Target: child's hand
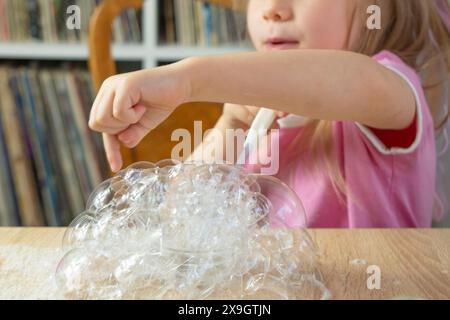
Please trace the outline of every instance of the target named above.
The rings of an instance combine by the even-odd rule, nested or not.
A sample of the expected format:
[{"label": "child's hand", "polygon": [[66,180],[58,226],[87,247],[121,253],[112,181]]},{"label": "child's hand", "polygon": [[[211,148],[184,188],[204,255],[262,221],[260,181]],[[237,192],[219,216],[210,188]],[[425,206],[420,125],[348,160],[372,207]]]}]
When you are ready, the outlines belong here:
[{"label": "child's hand", "polygon": [[167,118],[177,106],[185,102],[188,92],[188,82],[181,71],[179,63],[149,70],[144,70],[110,77],[104,82],[96,98],[90,113],[89,127],[93,130],[103,133],[103,141],[108,161],[113,172],[120,170],[122,166],[122,161],[120,150],[120,144],[132,149],[152,130]]},{"label": "child's hand", "polygon": [[227,126],[230,128],[240,128],[245,130],[250,127],[260,108],[258,107],[226,103],[224,106],[222,118],[223,117],[229,125]]},{"label": "child's hand", "polygon": [[[258,113],[260,109],[259,107],[248,106],[244,105],[230,104],[228,103],[224,105],[223,117],[227,122],[229,124],[228,128],[240,128],[245,130],[249,129],[253,121]],[[287,113],[277,111],[276,113],[278,117],[283,117],[287,115]]]}]

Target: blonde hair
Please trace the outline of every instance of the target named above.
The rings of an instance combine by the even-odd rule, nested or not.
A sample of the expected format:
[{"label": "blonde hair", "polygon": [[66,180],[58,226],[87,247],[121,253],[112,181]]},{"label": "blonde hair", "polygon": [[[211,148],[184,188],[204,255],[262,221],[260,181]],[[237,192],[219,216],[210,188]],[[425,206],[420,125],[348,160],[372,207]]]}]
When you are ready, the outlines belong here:
[{"label": "blonde hair", "polygon": [[[355,6],[352,15],[352,30],[348,33],[357,32],[357,40],[349,46],[348,50],[363,54],[368,56],[372,56],[384,50],[388,50],[398,56],[421,75],[423,86],[434,122],[436,130],[442,129],[449,117],[449,113],[442,102],[442,98],[449,88],[450,68],[450,29],[445,24],[438,11],[434,0],[355,0]],[[348,190],[334,151],[334,144],[332,138],[332,121],[318,120],[312,120],[291,143],[289,152],[308,152],[310,156],[314,157],[314,169],[318,174],[325,164],[326,171],[339,198],[343,201],[343,196],[352,197],[350,190]],[[368,6],[373,4],[380,6],[382,14],[382,28],[378,30],[370,30],[366,27],[367,11]],[[293,169],[294,162],[283,164]],[[445,5],[450,12],[449,3],[445,1]],[[296,173],[292,172],[290,185]]]}]

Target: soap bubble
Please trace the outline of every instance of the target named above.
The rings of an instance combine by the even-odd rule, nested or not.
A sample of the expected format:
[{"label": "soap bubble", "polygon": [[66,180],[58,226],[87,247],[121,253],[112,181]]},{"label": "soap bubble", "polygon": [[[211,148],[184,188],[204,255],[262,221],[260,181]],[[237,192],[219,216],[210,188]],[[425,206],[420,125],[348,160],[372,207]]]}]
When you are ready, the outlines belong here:
[{"label": "soap bubble", "polygon": [[145,162],[135,163],[99,185],[92,193],[86,204],[86,211],[82,213],[69,225],[63,238],[62,248],[66,253],[56,269],[56,280],[58,287],[67,298],[84,299],[227,299],[260,298],[297,299],[327,297],[327,292],[321,281],[317,269],[316,245],[304,228],[306,224],[303,207],[295,193],[286,185],[274,177],[248,174],[240,166],[197,163],[180,163],[173,160],[165,160],[156,164]]},{"label": "soap bubble", "polygon": [[122,297],[122,293],[116,279],[112,275],[114,268],[115,260],[98,252],[92,252],[81,249],[73,249],[65,255],[57,266],[56,277],[57,286],[64,287],[66,297],[78,299],[117,299]]}]

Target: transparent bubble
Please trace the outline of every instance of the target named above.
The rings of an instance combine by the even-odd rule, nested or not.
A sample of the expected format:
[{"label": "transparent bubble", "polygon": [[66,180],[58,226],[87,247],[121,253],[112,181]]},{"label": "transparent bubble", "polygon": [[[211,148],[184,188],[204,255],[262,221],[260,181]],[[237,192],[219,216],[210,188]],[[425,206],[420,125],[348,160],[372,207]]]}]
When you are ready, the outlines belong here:
[{"label": "transparent bubble", "polygon": [[57,285],[61,288],[64,288],[66,297],[70,297],[76,299],[118,299],[123,295],[113,274],[115,260],[94,252],[86,251],[82,249],[73,249],[64,256],[58,265],[55,276]]},{"label": "transparent bubble", "polygon": [[196,163],[181,163],[171,160],[165,160],[155,164],[144,162],[136,163],[99,185],[86,202],[86,210],[71,223],[64,236],[62,248],[67,252],[57,267],[56,278],[58,286],[66,297],[78,299],[151,299],[272,298],[287,299],[328,297],[324,292],[325,288],[317,272],[316,245],[304,228],[306,224],[303,206],[294,192],[286,185],[274,177],[248,174],[237,166]]},{"label": "transparent bubble", "polygon": [[63,241],[62,245],[65,250],[72,248],[81,246],[91,240],[94,240],[93,231],[96,221],[96,216],[90,212],[86,211],[75,218],[67,228],[63,237]]},{"label": "transparent bubble", "polygon": [[272,176],[260,175],[256,175],[256,179],[261,189],[261,193],[266,196],[270,200],[272,207],[272,213],[270,217],[273,227],[284,228],[282,227],[297,228],[305,228],[307,224],[303,206],[300,200],[293,190],[283,182]]},{"label": "transparent bubble", "polygon": [[100,184],[91,194],[88,199],[86,205],[86,210],[90,210],[96,212],[110,203],[114,196],[114,192],[111,188],[111,180],[109,179]]}]

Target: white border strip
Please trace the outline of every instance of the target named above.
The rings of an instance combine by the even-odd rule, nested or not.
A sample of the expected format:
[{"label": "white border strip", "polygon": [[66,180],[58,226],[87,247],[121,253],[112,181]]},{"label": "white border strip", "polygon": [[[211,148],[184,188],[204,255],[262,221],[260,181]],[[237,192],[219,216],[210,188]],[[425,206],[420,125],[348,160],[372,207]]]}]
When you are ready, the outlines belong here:
[{"label": "white border strip", "polygon": [[410,147],[406,149],[404,148],[394,147],[390,149],[386,147],[372,131],[367,127],[360,123],[356,122],[357,125],[360,129],[372,143],[382,154],[387,155],[395,155],[408,154],[414,152],[418,147],[422,139],[423,125],[422,102],[417,91],[415,87],[407,76],[398,70],[393,67],[382,64],[382,66],[386,67],[397,74],[403,79],[404,79],[411,88],[414,94],[416,101],[417,116],[416,125],[416,137],[413,143]]}]

